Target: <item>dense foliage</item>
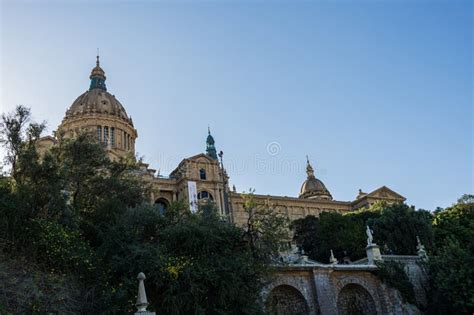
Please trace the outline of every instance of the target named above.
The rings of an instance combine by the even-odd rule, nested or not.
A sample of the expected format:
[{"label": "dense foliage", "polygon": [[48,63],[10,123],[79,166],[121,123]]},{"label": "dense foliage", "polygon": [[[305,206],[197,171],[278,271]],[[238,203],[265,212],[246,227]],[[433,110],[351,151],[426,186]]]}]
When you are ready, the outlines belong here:
[{"label": "dense foliage", "polygon": [[341,261],[348,256],[357,259],[364,257],[365,251],[365,231],[363,222],[358,220],[353,217],[347,217],[338,213],[326,212],[320,215],[319,218],[312,216],[297,220],[292,223],[292,227],[294,230],[294,236],[296,243],[302,247],[309,258],[322,262],[329,263],[330,250],[333,250],[335,257]]},{"label": "dense foliage", "polygon": [[[7,151],[6,164],[10,169],[10,176],[0,178],[0,312],[12,311],[33,314],[54,312],[91,314],[132,312],[136,297],[138,272],[144,272],[147,277],[146,284],[151,307],[164,314],[261,314],[259,299],[261,289],[265,282],[267,266],[278,247],[278,243],[285,230],[285,220],[264,207],[257,207],[248,195],[245,210],[252,215],[246,230],[224,222],[219,218],[212,204],[204,205],[197,214],[191,214],[183,202],[173,203],[163,215],[148,203],[150,188],[140,175],[138,165],[132,157],[115,161],[110,160],[101,146],[88,133],[80,133],[73,139],[62,139],[49,150],[39,153],[37,147],[44,124],[30,123],[30,111],[21,105],[14,113],[2,116],[0,138]],[[7,273],[13,277],[6,279]]]},{"label": "dense foliage", "polygon": [[413,284],[410,281],[404,269],[403,264],[393,261],[386,261],[382,262],[377,262],[378,269],[375,273],[382,281],[389,286],[398,290],[405,301],[409,303],[415,304],[415,296]]},{"label": "dense foliage", "polygon": [[[147,202],[151,187],[140,177],[138,164],[132,157],[114,161],[110,160],[101,146],[88,133],[80,133],[73,139],[62,139],[49,150],[39,153],[38,142],[45,125],[31,122],[29,109],[19,106],[15,112],[1,117],[0,142],[8,150],[2,169],[9,168],[9,176],[0,177],[0,314],[11,312],[30,314],[59,313],[91,314],[132,312],[136,294],[136,275],[141,271],[147,275],[146,286],[152,309],[164,314],[261,314],[260,292],[267,278],[268,266],[275,258],[281,241],[287,239],[286,218],[276,214],[267,206],[257,205],[250,194],[245,197],[244,209],[249,217],[243,229],[224,222],[217,214],[213,203],[202,205],[196,214],[190,213],[183,201],[172,203],[163,214]],[[427,294],[430,300],[425,311],[431,314],[473,314],[474,307],[474,195],[464,195],[454,206],[432,213],[402,204],[377,203],[369,209],[346,214],[324,213],[318,217],[310,216],[293,222],[294,239],[312,259],[328,263],[331,249],[339,261],[365,258],[366,224],[374,231],[374,240],[385,254],[416,254],[416,235],[428,249],[430,284]],[[379,266],[378,275],[385,283],[398,289],[407,301],[413,302],[413,289],[401,265],[386,263]]]},{"label": "dense foliage", "polygon": [[[381,246],[382,254],[415,255],[417,251],[417,235],[428,251],[429,261],[420,266],[422,270],[428,270],[430,283],[426,293],[429,299],[428,306],[425,311],[430,314],[473,314],[474,307],[474,195],[464,195],[454,206],[444,209],[439,209],[432,214],[424,210],[417,210],[404,204],[393,204],[377,203],[367,210],[345,214],[323,213],[318,218],[311,216],[291,222],[295,240],[312,259],[323,262],[329,262],[330,250],[334,250],[334,255],[341,263],[349,257],[354,261],[366,256],[365,251],[366,241],[365,226],[369,225],[374,232],[374,242]],[[379,266],[378,276],[387,284],[399,290],[406,301],[413,302],[413,290],[401,267],[392,263],[384,263]]]},{"label": "dense foliage", "polygon": [[374,232],[374,240],[386,253],[407,254],[416,254],[417,235],[427,247],[432,243],[431,214],[424,210],[417,210],[404,204],[393,204],[389,205],[381,202],[375,204],[369,209],[345,214],[333,213],[322,213],[318,218],[311,216],[291,222],[294,230],[294,240],[301,245],[310,258],[323,262],[329,262],[330,250],[332,249],[336,258],[341,261],[345,258],[349,258],[353,261],[365,257],[365,249],[367,237],[365,231],[368,224]]},{"label": "dense foliage", "polygon": [[428,296],[431,298],[429,311],[434,314],[454,313],[461,314],[472,314],[474,311],[474,199],[472,195],[465,195],[454,205],[443,210],[436,211],[433,221],[434,239],[433,257],[430,260],[430,269],[431,289]]}]

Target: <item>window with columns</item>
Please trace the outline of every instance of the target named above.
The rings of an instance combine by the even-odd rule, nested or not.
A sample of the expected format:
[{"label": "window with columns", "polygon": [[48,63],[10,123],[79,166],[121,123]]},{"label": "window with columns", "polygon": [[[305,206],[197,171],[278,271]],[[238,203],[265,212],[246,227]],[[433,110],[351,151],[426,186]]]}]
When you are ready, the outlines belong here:
[{"label": "window with columns", "polygon": [[125,131],[122,131],[121,135],[122,139],[121,148],[125,150],[126,149],[125,144],[125,133],[126,135]]},{"label": "window with columns", "polygon": [[114,147],[115,147],[115,128],[113,127],[112,126],[110,132],[111,146]]},{"label": "window with columns", "polygon": [[98,142],[101,143],[102,143],[102,128],[101,126],[97,126],[97,130]]},{"label": "window with columns", "polygon": [[104,126],[104,144],[106,144],[107,145],[109,141],[109,128],[106,126]]}]

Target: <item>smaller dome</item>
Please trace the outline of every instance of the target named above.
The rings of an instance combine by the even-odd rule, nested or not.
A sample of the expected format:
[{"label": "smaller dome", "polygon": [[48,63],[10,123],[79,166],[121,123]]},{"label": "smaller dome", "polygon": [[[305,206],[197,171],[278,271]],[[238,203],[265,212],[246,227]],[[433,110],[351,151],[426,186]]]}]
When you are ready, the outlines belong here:
[{"label": "smaller dome", "polygon": [[312,178],[307,178],[302,185],[300,192],[300,198],[315,198],[328,199],[332,200],[332,197],[322,181],[314,177]]},{"label": "smaller dome", "polygon": [[314,174],[314,171],[308,159],[307,160],[307,179],[303,183],[301,187],[299,197],[307,199],[317,199],[332,200],[332,196],[322,181],[316,178]]}]

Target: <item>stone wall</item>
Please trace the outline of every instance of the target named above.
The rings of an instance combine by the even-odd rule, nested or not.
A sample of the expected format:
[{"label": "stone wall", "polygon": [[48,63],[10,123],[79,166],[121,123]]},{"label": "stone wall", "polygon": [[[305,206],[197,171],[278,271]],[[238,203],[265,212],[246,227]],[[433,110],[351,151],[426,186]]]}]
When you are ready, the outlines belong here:
[{"label": "stone wall", "polygon": [[[360,314],[420,314],[417,308],[403,302],[398,291],[383,284],[372,272],[378,267],[365,265],[327,265],[319,264],[312,266],[284,266],[276,267],[271,282],[262,293],[266,308],[271,314]],[[285,302],[281,301],[285,296],[289,299]],[[271,305],[278,310],[269,309]],[[305,301],[307,309],[303,306]]]},{"label": "stone wall", "polygon": [[404,267],[404,269],[410,281],[413,285],[415,295],[415,299],[418,305],[427,306],[427,299],[426,294],[428,283],[428,273],[424,266],[425,266],[425,262],[423,258],[419,256],[413,255],[383,255],[382,257],[384,261],[395,261],[401,263]]}]

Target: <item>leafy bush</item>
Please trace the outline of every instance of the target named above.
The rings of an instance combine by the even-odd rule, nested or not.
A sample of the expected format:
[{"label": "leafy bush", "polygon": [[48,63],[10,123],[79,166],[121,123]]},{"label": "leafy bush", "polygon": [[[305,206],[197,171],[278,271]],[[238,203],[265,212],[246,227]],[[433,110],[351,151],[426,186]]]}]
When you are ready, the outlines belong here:
[{"label": "leafy bush", "polygon": [[98,266],[100,262],[93,250],[84,240],[78,231],[72,231],[65,227],[53,221],[49,221],[42,219],[36,219],[31,221],[27,229],[31,240],[31,254],[39,263],[43,263],[50,272],[55,273],[68,273],[73,272],[81,278],[87,278],[93,280],[98,276]]},{"label": "leafy bush", "polygon": [[458,203],[443,210],[436,211],[433,220],[434,239],[435,243],[434,253],[429,262],[431,287],[428,295],[430,298],[428,313],[433,314],[455,313],[458,314],[470,314],[474,313],[474,220],[474,206],[472,195],[466,195],[460,199]]},{"label": "leafy bush", "polygon": [[404,269],[403,264],[393,261],[388,261],[384,262],[377,262],[378,270],[374,272],[381,280],[384,283],[391,287],[396,289],[400,292],[403,299],[408,303],[415,304],[415,297],[413,285],[410,281]]},{"label": "leafy bush", "polygon": [[78,280],[72,276],[54,273],[45,272],[32,264],[30,259],[24,258],[8,259],[4,256],[0,254],[0,314],[46,314],[52,312],[63,314],[90,313],[92,308],[89,297],[89,292],[83,288]]},{"label": "leafy bush", "polygon": [[110,282],[112,290],[106,294],[110,301],[109,310],[132,310],[136,291],[136,275],[142,271],[147,275],[147,290],[151,308],[167,314],[257,314],[261,312],[259,303],[260,291],[263,285],[262,279],[265,271],[264,262],[254,258],[247,242],[243,241],[243,233],[242,229],[220,221],[218,217],[203,212],[192,214],[176,205],[171,205],[176,211],[166,216],[161,215],[151,207],[143,205],[126,211],[116,224],[105,233],[103,243],[99,250],[113,272]]}]

